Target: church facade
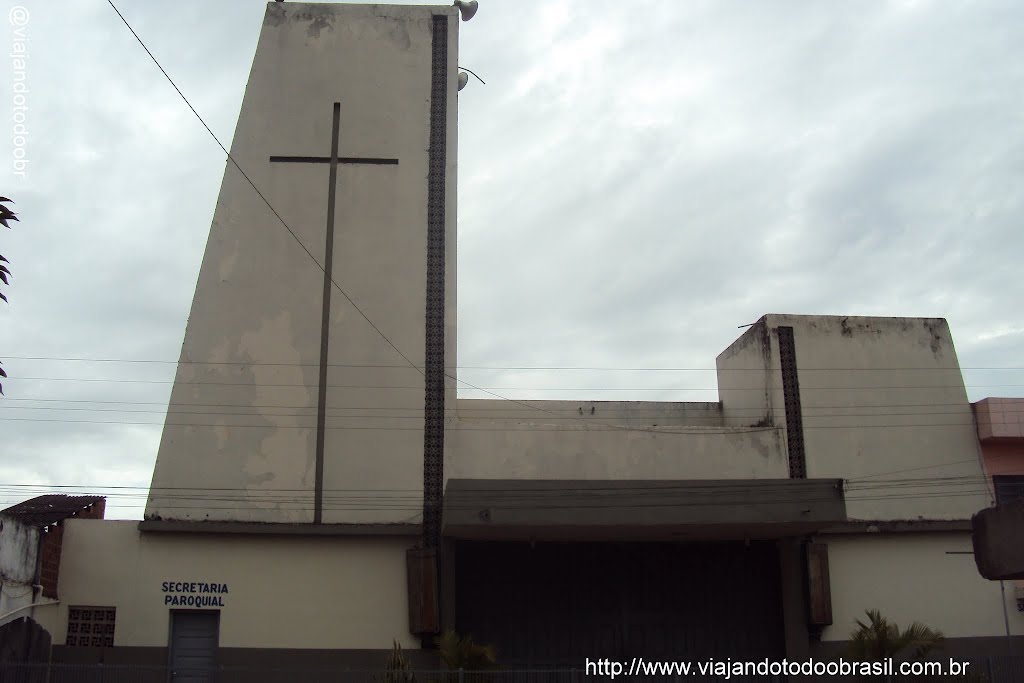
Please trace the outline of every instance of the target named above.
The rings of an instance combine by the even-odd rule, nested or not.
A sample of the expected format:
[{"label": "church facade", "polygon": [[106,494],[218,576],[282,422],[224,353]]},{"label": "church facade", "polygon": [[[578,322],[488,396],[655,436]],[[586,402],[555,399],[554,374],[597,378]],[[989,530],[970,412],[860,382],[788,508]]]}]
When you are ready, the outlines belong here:
[{"label": "church facade", "polygon": [[[998,584],[978,577],[971,555],[970,516],[993,503],[985,488],[977,434],[949,328],[942,319],[765,315],[717,357],[719,401],[696,403],[467,400],[456,397],[456,212],[459,13],[453,7],[272,3],[268,7],[225,174],[194,297],[143,522],[68,519],[63,534],[58,603],[34,611],[62,661],[378,668],[395,641],[426,663],[435,634],[450,628],[496,647],[500,663],[511,666],[582,668],[586,658],[797,659],[835,654],[866,610],[877,609],[902,625],[918,620],[945,632],[950,650],[977,655],[1024,642],[1024,621]],[[83,607],[114,615],[113,647],[80,646],[69,629]]]}]

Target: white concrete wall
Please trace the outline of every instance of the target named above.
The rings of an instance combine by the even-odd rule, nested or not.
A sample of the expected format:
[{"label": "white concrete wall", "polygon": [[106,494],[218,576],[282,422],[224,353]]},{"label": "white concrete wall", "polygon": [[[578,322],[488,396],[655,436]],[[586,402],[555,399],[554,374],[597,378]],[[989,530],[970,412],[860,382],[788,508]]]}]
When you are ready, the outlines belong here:
[{"label": "white concrete wall", "polygon": [[[853,519],[966,519],[991,503],[984,482],[976,431],[948,325],[943,319],[768,315],[768,327],[793,326],[799,377],[808,477],[841,478],[849,480],[847,511]],[[784,425],[781,374],[774,397],[776,420]],[[777,354],[772,363],[778,368]]]},{"label": "white concrete wall", "polygon": [[[768,315],[758,322],[717,358],[722,404],[587,403],[536,401],[520,406],[498,401],[459,401],[458,416],[449,421],[446,476],[483,478],[630,479],[789,477],[785,411],[777,328],[790,325],[794,330],[808,477],[848,479],[847,512],[853,520],[966,519],[989,504],[972,417],[948,327],[944,320]],[[639,410],[651,416],[645,420],[634,419]],[[715,424],[729,427],[697,427]]]},{"label": "white concrete wall", "polygon": [[445,478],[516,479],[709,479],[786,478],[786,461],[782,450],[780,431],[772,428],[748,429],[706,428],[678,426],[622,428],[613,416],[604,420],[567,423],[556,419],[526,422],[513,420],[466,419],[452,421],[446,434]]},{"label": "white concrete wall", "polygon": [[777,337],[769,333],[766,322],[762,319],[749,328],[732,344],[716,358],[718,390],[726,425],[732,426],[747,426],[757,424],[769,424],[785,426],[784,412],[774,402],[781,391],[780,378],[771,359],[777,358]]},{"label": "white concrete wall", "polygon": [[598,426],[610,422],[633,425],[643,428],[663,426],[682,427],[726,427],[720,402],[595,401],[565,401],[549,400],[507,401],[491,399],[460,399],[455,403],[453,416],[467,421],[480,419],[487,420],[499,419],[526,424],[539,423]]},{"label": "white concrete wall", "polygon": [[27,609],[5,618],[2,616],[17,609],[32,604],[33,592],[32,586],[35,576],[39,545],[39,530],[16,519],[0,515],[0,625],[17,618],[30,615]]},{"label": "white concrete wall", "polygon": [[60,606],[38,610],[38,620],[52,634],[54,644],[65,643],[69,605],[115,606],[117,610],[115,646],[167,646],[170,609],[180,608],[165,605],[162,585],[164,581],[226,583],[229,587],[221,610],[220,645],[224,647],[297,648],[390,648],[394,638],[405,648],[418,648],[418,642],[408,631],[405,552],[411,541],[405,538],[221,536],[198,534],[140,534],[134,521],[70,520],[66,523],[61,564]]},{"label": "white concrete wall", "polygon": [[[973,557],[970,535],[966,533],[904,534],[872,536],[823,536],[816,540],[828,544],[833,616],[833,626],[824,629],[823,640],[846,640],[855,629],[857,619],[866,621],[865,610],[876,609],[903,629],[915,620],[942,632],[948,637],[1005,636],[1006,632],[1003,607],[1004,602],[999,583],[983,579],[978,573]],[[1024,635],[1024,613],[1018,613],[1009,584],[1005,602],[1011,635]]]},{"label": "white concrete wall", "polygon": [[721,405],[717,402],[539,401],[511,402],[481,399],[460,399],[446,433],[445,478],[513,479],[684,479],[777,478],[786,476],[780,430],[772,428],[725,428]]},{"label": "white concrete wall", "polygon": [[786,431],[785,403],[779,354],[778,326],[790,326],[794,331],[808,477],[848,479],[847,510],[852,520],[965,519],[991,503],[984,482],[973,419],[948,326],[942,319],[766,315],[718,358],[719,381],[726,424],[740,424],[751,416],[766,414],[774,424]]},{"label": "white concrete wall", "polygon": [[[455,366],[455,314],[458,13],[451,7],[281,3],[269,3],[232,146],[232,154],[317,261],[323,265],[329,165],[268,162],[271,155],[326,156],[330,154],[333,102],[341,102],[340,156],[399,158],[399,165],[339,165],[333,279],[392,342],[417,365],[424,364],[427,192],[433,15],[447,16],[449,79],[447,99],[447,366]],[[145,515],[167,519],[309,522],[313,517],[317,397],[323,274],[232,165],[227,167],[198,281]],[[423,381],[335,288],[332,294],[324,478],[324,522],[399,522],[419,519],[422,478]],[[452,381],[448,400],[456,400]]]}]

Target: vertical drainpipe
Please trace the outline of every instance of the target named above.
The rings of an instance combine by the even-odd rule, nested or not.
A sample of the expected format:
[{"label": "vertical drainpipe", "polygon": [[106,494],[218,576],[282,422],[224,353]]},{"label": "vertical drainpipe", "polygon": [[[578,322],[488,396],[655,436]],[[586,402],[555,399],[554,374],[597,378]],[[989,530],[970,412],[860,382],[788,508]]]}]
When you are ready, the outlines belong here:
[{"label": "vertical drainpipe", "polygon": [[[34,616],[37,599],[37,591],[41,595],[41,571],[43,544],[45,536],[46,527],[36,530],[37,535],[36,548],[37,552],[32,583],[31,599],[28,618],[35,622]],[[29,639],[24,646],[27,651],[22,653],[22,660],[27,662],[30,655],[31,642]]]},{"label": "vertical drainpipe", "polygon": [[34,606],[30,608],[29,617],[34,620],[34,608],[37,601],[37,591],[41,592],[42,588],[41,583],[41,571],[43,544],[45,537],[46,527],[37,530],[37,535],[36,548],[37,552],[32,584],[32,593],[31,604]]}]

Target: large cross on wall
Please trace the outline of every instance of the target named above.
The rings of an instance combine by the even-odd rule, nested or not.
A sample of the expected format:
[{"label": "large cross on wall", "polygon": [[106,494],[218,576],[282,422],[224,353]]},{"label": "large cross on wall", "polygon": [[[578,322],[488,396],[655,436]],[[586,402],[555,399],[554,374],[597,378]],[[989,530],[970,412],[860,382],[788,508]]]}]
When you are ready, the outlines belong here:
[{"label": "large cross on wall", "polygon": [[333,278],[333,262],[338,164],[398,165],[399,160],[395,158],[339,157],[339,148],[341,105],[335,101],[333,108],[332,136],[329,156],[269,156],[270,163],[302,163],[329,164],[328,199],[326,210],[326,228],[320,345],[315,463],[314,524],[322,524],[323,510],[323,484],[326,419],[327,378],[330,334],[330,313]]}]

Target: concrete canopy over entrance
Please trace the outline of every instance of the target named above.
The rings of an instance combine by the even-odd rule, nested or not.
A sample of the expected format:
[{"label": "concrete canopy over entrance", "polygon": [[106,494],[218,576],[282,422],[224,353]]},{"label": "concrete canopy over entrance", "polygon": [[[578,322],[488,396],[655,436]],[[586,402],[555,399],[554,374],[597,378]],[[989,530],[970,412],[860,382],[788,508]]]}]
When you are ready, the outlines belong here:
[{"label": "concrete canopy over entrance", "polygon": [[671,480],[515,480],[449,479],[444,501],[443,533],[448,538],[504,540],[571,540],[774,539],[804,535],[847,521],[841,479]]}]

